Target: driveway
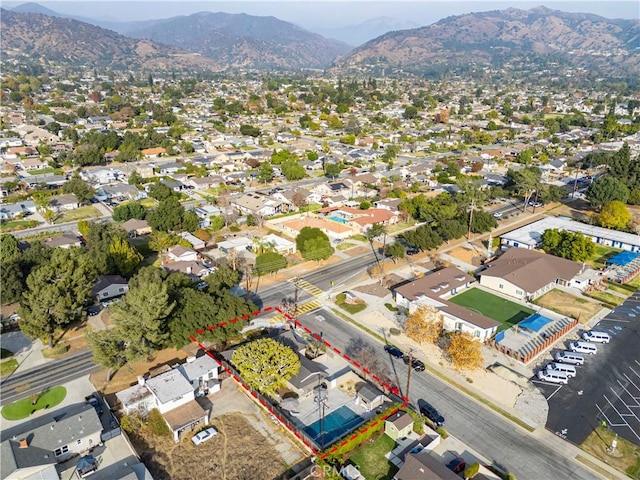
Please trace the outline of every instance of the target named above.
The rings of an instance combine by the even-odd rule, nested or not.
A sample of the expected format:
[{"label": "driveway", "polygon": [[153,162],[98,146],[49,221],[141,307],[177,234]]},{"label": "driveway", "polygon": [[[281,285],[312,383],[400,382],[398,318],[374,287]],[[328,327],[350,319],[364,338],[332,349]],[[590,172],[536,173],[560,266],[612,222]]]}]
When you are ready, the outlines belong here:
[{"label": "driveway", "polygon": [[592,356],[586,354],[584,365],[577,367],[577,375],[566,385],[559,386],[542,384],[535,381],[548,399],[549,413],[546,428],[551,431],[577,445],[581,444],[592,431],[603,422],[615,433],[635,444],[640,444],[640,350],[638,346],[640,339],[640,301],[636,300],[634,295],[595,325],[592,330],[604,331],[610,334],[612,338],[610,344],[598,344],[598,353]]}]

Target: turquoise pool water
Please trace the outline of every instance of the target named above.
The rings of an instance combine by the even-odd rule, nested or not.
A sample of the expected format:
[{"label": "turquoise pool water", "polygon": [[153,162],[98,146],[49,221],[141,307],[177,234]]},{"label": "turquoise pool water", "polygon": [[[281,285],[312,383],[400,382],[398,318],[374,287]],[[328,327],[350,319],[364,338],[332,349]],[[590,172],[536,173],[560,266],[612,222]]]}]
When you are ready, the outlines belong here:
[{"label": "turquoise pool water", "polygon": [[341,217],[337,216],[330,216],[329,219],[340,223],[343,224],[345,224],[349,222],[345,219]]},{"label": "turquoise pool water", "polygon": [[304,428],[303,431],[319,445],[321,449],[329,445],[339,438],[353,430],[363,423],[364,419],[348,407],[343,405],[329,414],[325,415],[324,426],[324,446],[320,444],[323,444],[321,419]]}]

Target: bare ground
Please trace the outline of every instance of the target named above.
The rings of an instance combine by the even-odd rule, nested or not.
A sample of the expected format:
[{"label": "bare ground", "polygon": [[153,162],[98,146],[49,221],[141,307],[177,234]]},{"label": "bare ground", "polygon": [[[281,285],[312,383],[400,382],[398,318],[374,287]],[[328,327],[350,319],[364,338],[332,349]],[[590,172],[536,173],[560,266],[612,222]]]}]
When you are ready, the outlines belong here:
[{"label": "bare ground", "polygon": [[570,294],[559,290],[554,289],[535,300],[535,303],[548,309],[573,318],[578,318],[583,322],[591,318],[603,308],[600,304]]},{"label": "bare ground", "polygon": [[191,442],[191,434],[187,435],[177,444],[169,437],[155,437],[144,429],[130,437],[134,446],[155,479],[162,480],[181,480],[204,479],[233,480],[271,479],[278,478],[287,468],[282,461],[280,455],[270,443],[240,414],[229,414],[213,419],[213,425],[220,433],[212,439],[196,446]]}]

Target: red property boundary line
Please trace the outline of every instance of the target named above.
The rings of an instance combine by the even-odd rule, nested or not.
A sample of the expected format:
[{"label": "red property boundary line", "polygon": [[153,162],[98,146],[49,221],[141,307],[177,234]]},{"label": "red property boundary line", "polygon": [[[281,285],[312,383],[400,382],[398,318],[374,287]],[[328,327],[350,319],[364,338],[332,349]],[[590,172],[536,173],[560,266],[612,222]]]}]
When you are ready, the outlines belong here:
[{"label": "red property boundary line", "polygon": [[[274,417],[299,440],[316,455],[320,452],[312,446],[280,416],[278,412],[272,409],[264,400],[260,399],[256,395],[240,377],[236,375],[219,361],[203,344],[198,341],[197,337],[216,328],[222,328],[230,324],[266,313],[276,311],[290,321],[297,327],[301,328],[315,339],[334,351],[349,363],[366,375],[370,375],[375,382],[387,391],[403,399],[403,403],[400,408],[406,407],[409,402],[408,397],[401,395],[398,388],[384,381],[344,353],[307,327],[287,313],[283,311],[278,307],[266,307],[248,314],[215,324],[196,331],[194,335],[189,335],[190,339],[222,368]],[[387,416],[376,421],[368,427],[346,439],[331,449],[328,453],[335,453],[338,449],[367,431],[370,427],[375,427],[381,421],[396,413],[399,409],[394,409]],[[325,453],[320,457],[324,459],[329,455]]]}]

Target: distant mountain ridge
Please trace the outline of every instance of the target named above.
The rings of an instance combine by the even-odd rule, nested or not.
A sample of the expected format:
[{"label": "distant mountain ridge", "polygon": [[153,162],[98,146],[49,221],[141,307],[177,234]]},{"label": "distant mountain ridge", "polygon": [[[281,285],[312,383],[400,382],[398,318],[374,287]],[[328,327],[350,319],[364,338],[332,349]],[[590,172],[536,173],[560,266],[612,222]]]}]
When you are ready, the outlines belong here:
[{"label": "distant mountain ridge", "polygon": [[336,59],[334,66],[342,69],[359,68],[365,65],[419,71],[429,65],[489,64],[499,58],[505,59],[517,54],[561,55],[574,65],[607,69],[611,72],[640,73],[640,20],[611,20],[591,14],[561,12],[543,7],[527,10],[511,8],[505,10],[473,13],[445,18],[431,25],[411,30],[390,32],[355,49],[347,55]]},{"label": "distant mountain ridge", "polygon": [[26,59],[44,64],[51,63],[79,66],[106,67],[124,70],[202,70],[217,71],[223,68],[213,60],[191,52],[158,44],[152,41],[127,38],[112,31],[72,19],[46,15],[39,13],[21,13],[0,9],[0,27],[2,31],[0,46],[5,60],[12,57]]},{"label": "distant mountain ridge", "polygon": [[334,28],[316,28],[315,31],[328,38],[333,38],[355,47],[361,45],[366,42],[392,31],[412,29],[420,27],[421,25],[411,21],[389,17],[376,17],[357,24]]},{"label": "distant mountain ridge", "polygon": [[160,20],[138,29],[133,25],[127,28],[127,35],[140,39],[145,38],[161,43],[200,53],[214,59],[232,68],[323,68],[329,66],[336,56],[348,52],[352,47],[334,40],[330,40],[292,24],[273,17],[264,17],[241,14],[201,12],[186,16],[181,16]]}]

